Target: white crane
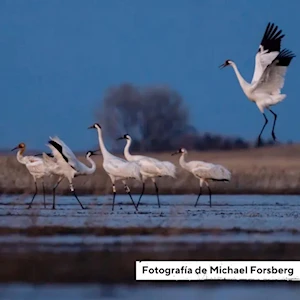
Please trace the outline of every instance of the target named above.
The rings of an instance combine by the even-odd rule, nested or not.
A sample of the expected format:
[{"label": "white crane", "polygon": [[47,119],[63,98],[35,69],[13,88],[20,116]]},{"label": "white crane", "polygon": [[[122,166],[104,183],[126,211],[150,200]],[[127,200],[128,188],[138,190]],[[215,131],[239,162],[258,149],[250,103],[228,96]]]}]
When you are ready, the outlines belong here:
[{"label": "white crane", "polygon": [[[46,153],[42,152],[44,153],[35,154],[35,156],[42,156],[43,162],[50,176],[57,175],[62,180],[64,176],[64,173],[60,166],[57,162],[57,160],[53,155],[52,153]],[[55,198],[55,190],[53,187],[53,194]]]},{"label": "white crane", "polygon": [[211,190],[208,183],[208,180],[217,181],[231,181],[231,172],[221,165],[209,163],[201,161],[194,161],[186,162],[185,157],[187,154],[187,150],[184,148],[180,148],[180,149],[171,155],[182,154],[179,160],[179,164],[180,164],[182,168],[193,174],[194,176],[200,180],[200,189],[199,194],[196,201],[195,206],[196,207],[199,199],[202,193],[202,189],[203,181],[207,187],[209,192],[209,196],[210,206],[211,208]]},{"label": "white crane", "polygon": [[141,176],[139,167],[136,163],[127,161],[123,159],[113,155],[106,149],[103,138],[102,134],[102,130],[101,126],[97,123],[87,128],[91,129],[95,128],[97,130],[99,143],[103,158],[103,167],[105,171],[109,176],[112,182],[113,200],[112,210],[114,210],[114,207],[116,192],[115,182],[121,180],[124,185],[125,190],[129,196],[136,210],[138,210],[135,204],[131,195],[130,190],[126,182],[126,180],[131,178],[136,180],[141,181]]},{"label": "white crane", "polygon": [[138,163],[140,167],[140,173],[141,171],[143,185],[142,192],[138,201],[137,206],[138,206],[143,195],[145,187],[145,182],[149,177],[154,184],[156,192],[158,204],[160,208],[160,202],[159,198],[158,187],[156,183],[156,177],[163,177],[168,176],[176,179],[176,166],[168,161],[161,161],[157,159],[151,157],[139,155],[131,155],[129,151],[132,142],[132,138],[127,134],[117,139],[119,140],[126,139],[126,145],[124,149],[124,155],[127,161],[134,161]]},{"label": "white crane", "polygon": [[281,90],[284,86],[285,76],[287,69],[295,55],[290,51],[286,49],[281,50],[281,40],[286,35],[282,34],[282,30],[278,30],[278,26],[275,26],[274,23],[268,23],[255,58],[255,69],[251,83],[248,83],[241,75],[235,63],[231,60],[227,60],[219,68],[223,68],[227,66],[232,66],[234,70],[240,85],[243,91],[250,101],[254,102],[264,117],[265,121],[258,137],[257,143],[258,147],[261,143],[261,136],[268,121],[268,120],[263,110],[268,109],[273,114],[274,118],[272,133],[273,140],[276,141],[275,131],[275,127],[277,116],[270,108],[272,106],[280,102],[286,98],[286,94],[281,94]]},{"label": "white crane", "polygon": [[44,180],[45,177],[50,176],[50,174],[45,166],[43,161],[41,158],[34,156],[23,156],[24,151],[25,153],[26,147],[25,143],[20,143],[20,144],[11,150],[12,151],[19,149],[17,153],[17,158],[18,162],[25,165],[29,172],[32,176],[34,180],[35,188],[35,192],[31,201],[29,204],[28,209],[31,208],[33,201],[34,200],[38,190],[37,185],[37,180],[41,178],[43,190],[43,192],[44,208],[46,208]]},{"label": "white crane", "polygon": [[[52,153],[56,160],[58,166],[50,168],[51,173],[60,176],[57,182],[53,188],[53,204],[52,209],[55,209],[55,191],[58,186],[63,179],[68,178],[70,190],[80,205],[83,210],[84,208],[77,196],[72,182],[74,178],[80,176],[93,174],[96,169],[96,164],[91,158],[92,155],[96,155],[95,151],[88,151],[86,154],[86,158],[92,166],[90,168],[78,160],[75,155],[69,147],[60,139],[56,136],[57,137],[49,137],[48,146],[52,151]],[[46,164],[50,162],[44,152],[43,155]]]}]

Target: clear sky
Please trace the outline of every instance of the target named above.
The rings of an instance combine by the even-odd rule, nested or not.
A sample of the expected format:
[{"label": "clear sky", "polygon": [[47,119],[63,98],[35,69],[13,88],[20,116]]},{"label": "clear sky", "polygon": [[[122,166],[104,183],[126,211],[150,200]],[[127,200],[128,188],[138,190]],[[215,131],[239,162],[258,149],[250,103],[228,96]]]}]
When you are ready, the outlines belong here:
[{"label": "clear sky", "polygon": [[[263,123],[263,118],[256,106],[245,97],[231,68],[219,70],[218,66],[227,59],[234,59],[246,80],[251,81],[254,65],[254,57],[268,21],[275,22],[286,34],[282,46],[294,51],[297,56],[292,62],[287,74],[283,91],[288,97],[273,109],[278,115],[277,138],[283,142],[290,140],[300,142],[300,100],[296,90],[300,82],[298,73],[300,54],[299,19],[300,1],[258,0],[127,0],[0,0],[0,95],[1,101],[0,120],[1,148],[11,148],[23,140],[29,148],[44,149],[49,135],[58,135],[74,150],[86,150],[97,145],[96,133],[86,129],[95,121],[94,114],[107,88],[126,82],[142,85],[166,84],[180,92],[190,109],[192,122],[199,130],[254,139],[257,135]],[[271,137],[270,122],[263,137]]]}]

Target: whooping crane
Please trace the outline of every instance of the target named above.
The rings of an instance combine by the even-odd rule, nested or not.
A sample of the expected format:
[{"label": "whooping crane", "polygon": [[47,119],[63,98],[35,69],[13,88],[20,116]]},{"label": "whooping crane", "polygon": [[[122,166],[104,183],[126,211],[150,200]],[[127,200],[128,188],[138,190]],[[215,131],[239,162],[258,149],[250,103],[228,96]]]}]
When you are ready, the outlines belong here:
[{"label": "whooping crane", "polygon": [[132,138],[127,134],[117,139],[118,140],[126,139],[126,145],[124,149],[124,155],[127,161],[134,161],[138,163],[140,167],[140,172],[142,176],[143,187],[142,188],[142,192],[138,201],[137,206],[138,206],[143,195],[145,187],[145,182],[149,177],[154,184],[156,192],[158,204],[160,208],[160,203],[158,189],[155,178],[160,177],[169,176],[176,179],[176,169],[175,165],[170,162],[166,161],[161,161],[157,159],[151,157],[139,155],[131,155],[129,151],[130,146],[132,142]]},{"label": "whooping crane", "polygon": [[34,156],[23,156],[24,150],[25,152],[26,147],[25,143],[20,143],[20,144],[11,150],[12,151],[19,149],[17,153],[17,158],[18,162],[25,165],[29,172],[32,176],[34,180],[35,188],[35,192],[31,201],[29,204],[28,209],[31,208],[34,199],[37,194],[37,179],[41,179],[42,183],[43,191],[44,208],[46,208],[45,192],[44,181],[44,177],[45,177],[50,175],[41,158]]},{"label": "whooping crane", "polygon": [[209,192],[209,196],[210,206],[211,208],[211,190],[208,183],[208,180],[217,181],[230,181],[231,177],[231,172],[221,165],[209,163],[201,161],[195,161],[185,162],[185,156],[187,155],[187,151],[185,148],[181,148],[171,155],[175,155],[181,153],[180,157],[179,162],[182,168],[193,174],[194,176],[200,180],[200,189],[199,194],[196,201],[195,206],[196,207],[199,199],[202,193],[202,189],[203,181],[207,187]]},{"label": "whooping crane", "polygon": [[130,178],[140,181],[142,180],[139,167],[137,163],[127,161],[123,159],[113,155],[106,149],[103,138],[102,134],[102,130],[101,126],[97,123],[87,128],[91,129],[95,128],[97,130],[99,143],[103,158],[103,167],[106,172],[109,176],[112,182],[113,197],[113,201],[112,210],[114,210],[114,206],[116,193],[115,181],[121,180],[124,185],[125,190],[129,196],[137,212],[137,207],[134,202],[130,192],[130,189],[126,183],[126,180]]},{"label": "whooping crane", "polygon": [[281,94],[281,90],[284,86],[285,76],[288,67],[295,55],[289,50],[285,49],[281,50],[281,40],[286,35],[282,34],[282,30],[278,30],[278,26],[276,26],[272,23],[268,23],[255,58],[255,69],[251,83],[246,82],[244,78],[241,75],[235,63],[231,60],[227,60],[219,68],[223,68],[227,66],[232,66],[234,70],[240,85],[243,91],[250,101],[255,102],[258,108],[264,117],[265,121],[258,137],[257,143],[258,147],[261,143],[261,136],[268,121],[263,109],[268,109],[273,114],[274,118],[272,133],[273,140],[276,141],[275,131],[275,127],[277,116],[270,108],[272,106],[280,102],[286,98],[286,94]]},{"label": "whooping crane", "polygon": [[[80,205],[83,210],[84,208],[77,196],[72,182],[74,177],[85,175],[89,175],[94,173],[96,169],[96,164],[91,158],[92,155],[96,155],[95,151],[88,151],[86,154],[86,159],[90,162],[91,166],[90,168],[78,160],[75,155],[69,147],[60,139],[56,136],[57,137],[49,137],[48,146],[52,151],[52,153],[56,160],[59,167],[55,169],[50,169],[52,173],[60,176],[57,182],[53,188],[53,204],[52,209],[55,209],[55,191],[58,186],[63,179],[67,178],[69,182],[70,191],[71,191]],[[45,159],[47,157],[44,155]]]}]

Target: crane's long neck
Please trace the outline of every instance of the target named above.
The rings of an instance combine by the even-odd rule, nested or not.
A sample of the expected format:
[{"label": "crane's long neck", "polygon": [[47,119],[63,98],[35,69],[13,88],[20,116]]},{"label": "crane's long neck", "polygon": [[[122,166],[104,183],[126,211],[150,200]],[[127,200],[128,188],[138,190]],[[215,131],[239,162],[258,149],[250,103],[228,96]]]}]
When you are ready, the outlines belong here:
[{"label": "crane's long neck", "polygon": [[91,167],[87,167],[86,165],[86,172],[85,172],[87,175],[92,174],[95,172],[96,168],[96,163],[88,156],[85,158],[91,163]]},{"label": "crane's long neck", "polygon": [[21,164],[25,164],[24,158],[23,154],[25,150],[25,148],[21,148],[23,149],[19,149],[17,153],[17,159]]},{"label": "crane's long neck", "polygon": [[102,132],[101,128],[97,128],[99,127],[95,128],[97,129],[98,135],[99,145],[104,159],[105,157],[106,156],[110,154],[106,148],[103,140]]},{"label": "crane's long neck", "polygon": [[187,162],[185,161],[185,157],[186,153],[182,153],[180,159],[179,160],[179,164],[180,164],[182,168],[186,169]]},{"label": "crane's long neck", "polygon": [[133,156],[130,154],[129,149],[131,145],[132,141],[131,139],[127,139],[126,141],[126,145],[124,149],[124,155],[126,159],[126,160],[131,161],[133,160]]},{"label": "crane's long neck", "polygon": [[231,65],[236,75],[240,85],[244,92],[247,93],[249,88],[250,88],[250,84],[243,78],[238,69],[235,63],[233,62],[232,61]]}]

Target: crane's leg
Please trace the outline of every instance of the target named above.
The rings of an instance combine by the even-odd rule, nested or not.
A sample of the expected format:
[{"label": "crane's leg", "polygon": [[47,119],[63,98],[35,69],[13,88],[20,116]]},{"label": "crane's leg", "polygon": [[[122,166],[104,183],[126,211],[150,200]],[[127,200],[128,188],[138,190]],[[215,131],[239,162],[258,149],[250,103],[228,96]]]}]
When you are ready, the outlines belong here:
[{"label": "crane's leg", "polygon": [[126,191],[130,198],[136,210],[137,211],[138,211],[137,206],[135,204],[130,192],[130,189],[124,180],[123,182],[125,191]]},{"label": "crane's leg", "polygon": [[211,203],[211,197],[212,195],[211,190],[207,181],[205,181],[205,183],[208,189],[209,193],[209,197],[210,207],[212,206]]},{"label": "crane's leg", "polygon": [[257,146],[260,146],[261,144],[261,136],[264,130],[266,125],[267,125],[268,121],[268,120],[265,114],[263,112],[263,114],[265,121],[265,122],[261,130],[257,140]]},{"label": "crane's leg", "polygon": [[141,199],[144,193],[145,187],[145,182],[143,181],[142,191],[138,201],[137,206],[138,208]]},{"label": "crane's leg", "polygon": [[199,199],[202,193],[202,191],[203,179],[200,179],[200,187],[198,196],[196,202],[194,206],[196,207]]},{"label": "crane's leg", "polygon": [[63,179],[63,177],[59,177],[58,181],[57,182],[54,186],[52,191],[53,193],[53,204],[52,209],[55,209],[55,195],[56,189],[60,183]]},{"label": "crane's leg", "polygon": [[155,181],[155,178],[152,178],[152,180],[154,184],[156,192],[157,199],[158,203],[158,207],[160,208],[160,201],[159,196],[158,187]]},{"label": "crane's leg", "polygon": [[42,181],[43,193],[44,207],[45,209],[46,207],[46,202],[45,195],[45,191],[44,180]]},{"label": "crane's leg", "polygon": [[70,182],[70,189],[76,199],[80,205],[82,209],[85,209],[85,206],[84,208],[77,196],[74,189],[72,182]]},{"label": "crane's leg", "polygon": [[275,113],[270,109],[268,110],[274,115],[274,119],[272,129],[272,137],[274,141],[276,141],[276,137],[275,134],[274,130],[275,132],[275,127],[277,118],[277,114]]},{"label": "crane's leg", "polygon": [[35,192],[31,201],[28,207],[28,209],[30,209],[32,205],[34,199],[37,193],[37,184],[36,179],[34,179],[35,187]]},{"label": "crane's leg", "polygon": [[113,200],[112,211],[114,211],[115,200],[116,194],[116,190],[115,183],[112,184],[113,196]]}]

